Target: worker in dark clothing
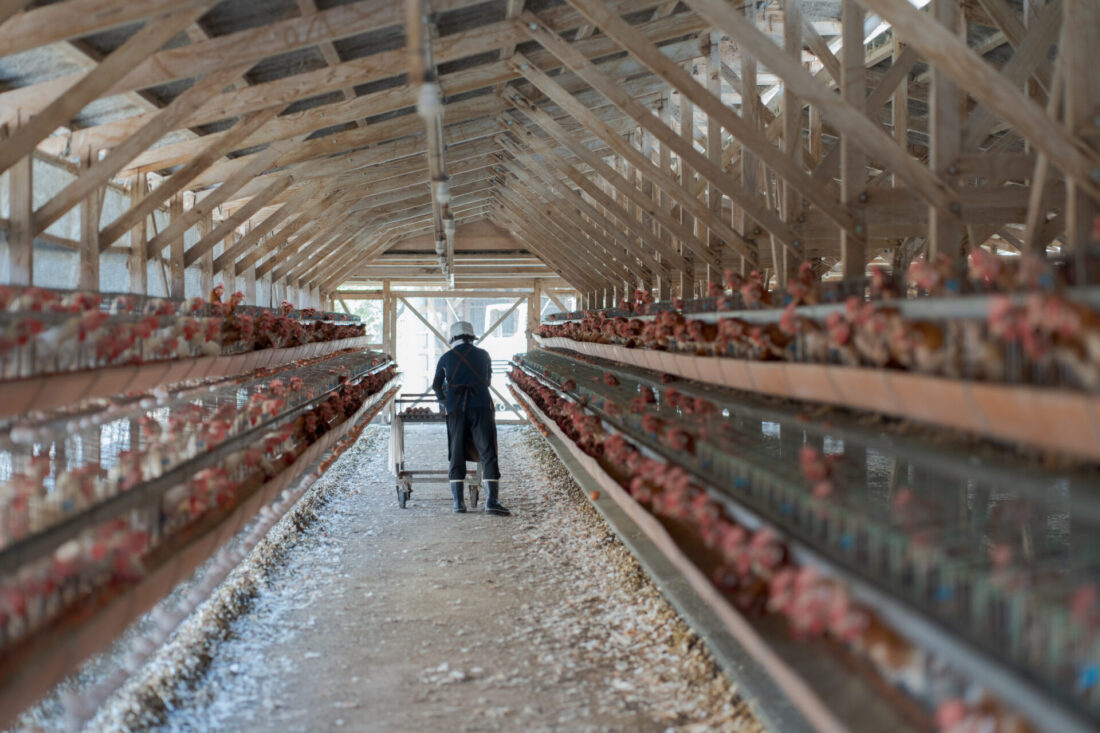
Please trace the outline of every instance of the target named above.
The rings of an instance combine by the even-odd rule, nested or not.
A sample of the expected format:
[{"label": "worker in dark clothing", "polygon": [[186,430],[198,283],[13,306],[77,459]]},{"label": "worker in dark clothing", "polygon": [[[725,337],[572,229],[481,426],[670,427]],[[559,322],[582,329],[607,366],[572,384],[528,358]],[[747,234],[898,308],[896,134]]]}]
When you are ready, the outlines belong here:
[{"label": "worker in dark clothing", "polygon": [[432,387],[446,415],[449,447],[449,476],[454,513],[465,513],[464,486],[467,460],[481,461],[486,491],[485,513],[506,516],[511,512],[498,503],[499,473],[494,409],[489,387],[491,376],[491,357],[486,351],[473,345],[475,337],[472,325],[462,320],[451,327],[451,349],[441,357],[437,365]]}]

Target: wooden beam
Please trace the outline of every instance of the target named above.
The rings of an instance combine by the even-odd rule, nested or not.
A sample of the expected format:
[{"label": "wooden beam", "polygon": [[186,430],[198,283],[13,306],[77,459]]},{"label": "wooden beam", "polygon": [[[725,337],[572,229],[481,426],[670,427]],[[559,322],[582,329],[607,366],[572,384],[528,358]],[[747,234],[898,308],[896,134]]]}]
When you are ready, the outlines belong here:
[{"label": "wooden beam", "polygon": [[[787,155],[801,168],[803,163],[802,122],[802,103],[796,93],[784,85],[782,99],[782,146]],[[784,47],[788,54],[801,61],[803,42],[803,28],[806,23],[802,11],[802,0],[784,0]],[[794,223],[802,213],[803,205],[802,198],[797,188],[788,183],[783,186],[781,207],[784,220],[790,224]],[[785,290],[790,276],[803,257],[799,249],[792,253],[786,250],[782,254],[782,266],[777,262],[778,282],[780,289]]]},{"label": "wooden beam", "polygon": [[586,253],[594,253],[596,264],[613,262],[621,265],[621,271],[624,279],[636,283],[644,281],[648,276],[649,263],[657,264],[651,257],[647,257],[648,261],[641,264],[625,250],[616,251],[605,244],[605,234],[581,214],[580,210],[571,213],[568,203],[562,204],[562,196],[555,196],[548,187],[540,183],[531,172],[517,164],[512,167],[518,181],[526,185],[531,194],[540,197],[559,214],[554,220],[578,237],[577,241],[584,243]]},{"label": "wooden beam", "polygon": [[216,244],[229,238],[235,230],[241,226],[288,187],[291,179],[287,177],[283,177],[249,200],[247,204],[213,227],[185,252],[184,257],[185,266],[192,266],[203,257],[212,253]]},{"label": "wooden beam", "polygon": [[548,234],[548,230],[538,225],[541,219],[537,216],[533,219],[516,205],[511,198],[504,196],[497,196],[498,211],[507,224],[506,228],[535,252],[553,269],[571,282],[591,287],[601,286],[608,278],[601,269],[594,269],[584,263],[584,257],[575,257],[566,251],[562,240],[553,241]]},{"label": "wooden beam", "polygon": [[450,348],[450,343],[439,331],[402,296],[398,294],[397,299],[406,306],[409,311],[428,328],[431,333],[448,349]]},{"label": "wooden beam", "polygon": [[78,255],[78,273],[76,285],[77,289],[98,291],[100,287],[100,261],[99,226],[105,189],[101,187],[93,192],[81,203],[80,217],[81,237]]},{"label": "wooden beam", "polygon": [[31,156],[27,155],[10,166],[9,179],[9,223],[8,227],[9,281],[12,285],[33,285],[34,253],[33,199],[33,164]]},{"label": "wooden beam", "polygon": [[572,243],[571,251],[574,257],[583,262],[585,267],[593,268],[605,277],[628,281],[636,283],[639,278],[639,273],[630,269],[620,260],[608,260],[596,254],[597,249],[590,234],[585,233],[577,226],[553,215],[554,211],[552,202],[547,202],[546,206],[536,204],[529,195],[522,195],[515,190],[503,186],[498,193],[502,201],[507,201],[518,211],[523,213],[529,221],[539,221],[544,229],[565,243]]},{"label": "wooden beam", "polygon": [[602,281],[596,278],[597,271],[586,271],[577,266],[576,262],[561,252],[560,246],[550,242],[541,232],[531,226],[531,222],[526,220],[522,214],[517,214],[510,204],[502,200],[496,210],[502,222],[502,227],[509,231],[532,251],[537,253],[553,270],[573,285],[588,288],[602,287]]},{"label": "wooden beam", "polygon": [[[865,13],[855,0],[842,0],[842,32],[843,42],[842,53],[841,94],[844,101],[852,108],[862,114],[865,110],[866,100],[866,89],[863,40]],[[866,198],[867,159],[852,133],[844,132],[841,136],[841,183],[842,197],[848,205],[858,204],[861,198]],[[867,262],[866,224],[862,220],[854,232],[841,231],[842,274],[846,279],[863,278]]]},{"label": "wooden beam", "polygon": [[315,236],[308,238],[301,237],[293,242],[288,242],[279,253],[277,257],[271,257],[262,264],[263,272],[272,271],[274,279],[295,274],[302,265],[309,265],[309,258],[320,255],[331,247],[338,248],[343,242],[359,233],[367,220],[366,216],[345,208],[331,213],[332,225],[321,229]]},{"label": "wooden beam", "polygon": [[[1090,129],[1093,135],[1089,149],[1095,155],[1098,142],[1096,134],[1100,124],[1100,79],[1096,69],[1095,56],[1100,44],[1100,5],[1094,2],[1071,2],[1066,5],[1062,49],[1064,69],[1065,132]],[[1078,271],[1087,278],[1090,246],[1097,218],[1100,214],[1100,197],[1096,194],[1100,181],[1100,167],[1094,167],[1089,178],[1082,178],[1079,171],[1067,171],[1066,220],[1066,234]],[[1083,138],[1074,138],[1078,145],[1088,146],[1090,142]]]},{"label": "wooden beam", "polygon": [[4,23],[21,10],[27,5],[30,4],[31,0],[0,0],[0,23]]},{"label": "wooden beam", "polygon": [[[281,120],[248,142],[257,145],[294,132],[309,132],[365,116],[412,107],[416,102],[416,91],[406,86],[400,86],[360,97],[348,102],[339,102],[303,112],[291,119]],[[244,112],[271,106],[275,100],[288,102],[317,95],[328,82],[309,73],[227,94],[229,104],[187,122],[194,123],[223,119]],[[372,130],[358,130],[329,135],[311,145],[324,147],[314,157],[345,151],[368,144],[409,135],[408,120],[394,119],[372,125]],[[505,81],[518,76],[502,62],[441,76],[440,85],[449,94],[493,85],[498,81]],[[199,150],[196,140],[163,146],[134,162],[135,166],[154,169],[185,162]],[[655,41],[689,31],[703,24],[701,20],[683,21],[683,14],[646,27]],[[453,128],[453,122],[471,118],[469,112],[489,113],[483,99],[452,103],[447,108],[448,129]],[[631,59],[613,59],[600,65],[609,70],[624,69],[615,76],[637,75],[639,65]],[[583,50],[586,55],[596,56],[615,51],[615,45],[604,37],[587,42]],[[370,74],[376,69],[371,66],[357,71],[356,83],[382,79],[403,72],[404,68],[397,66],[376,77]],[[697,42],[683,42],[671,45],[675,57],[683,61],[697,52]],[[538,51],[537,62],[551,69],[558,65],[549,53]],[[108,129],[131,124],[130,119],[101,126]],[[527,36],[508,23],[507,29],[521,40]],[[465,45],[454,48],[462,56],[475,52]],[[262,88],[280,84],[288,86],[288,90]],[[483,44],[494,48],[495,39],[486,39]],[[366,57],[373,64],[376,58],[390,52]],[[436,44],[438,50],[448,40],[446,36]],[[362,65],[363,58],[349,63]],[[77,131],[76,136],[92,133]],[[443,61],[437,53],[437,63]]]},{"label": "wooden beam", "polygon": [[[891,101],[891,118],[894,141],[904,150],[908,150],[909,119],[908,68],[899,79]],[[892,40],[893,56],[891,71],[895,68],[902,68],[902,59],[910,50],[903,46],[897,37],[893,36]],[[897,188],[903,184],[900,178],[895,171],[891,177],[893,186]],[[871,115],[875,115],[879,112],[870,102],[867,109]]]},{"label": "wooden beam", "polygon": [[214,4],[214,0],[203,0],[190,7],[171,12],[152,20],[107,57],[94,69],[72,81],[71,85],[62,83],[41,110],[32,116],[33,122],[20,127],[0,145],[0,172],[12,167],[17,161],[32,151],[37,143],[48,136],[60,126],[66,124],[85,106],[102,95],[120,78],[132,69],[135,62],[146,57],[169,40]]},{"label": "wooden beam", "polygon": [[[130,230],[130,251],[127,264],[129,272],[130,286],[130,293],[145,295],[147,291],[147,216],[143,216]],[[129,195],[132,206],[147,195],[148,180],[146,174],[140,173],[132,180]],[[102,237],[99,243],[101,247],[100,252],[104,251],[102,247],[103,243]],[[154,216],[156,211],[151,211],[148,216]]]},{"label": "wooden beam", "polygon": [[177,121],[207,98],[226,86],[232,79],[247,71],[247,66],[220,70],[210,74],[189,88],[159,112],[145,125],[128,139],[108,152],[106,156],[96,161],[35,212],[35,223],[38,231],[43,231],[86,197],[109,180],[131,160],[152,145],[175,126]]},{"label": "wooden beam", "polygon": [[[696,276],[693,256],[687,247],[683,238],[674,230],[669,233],[679,237],[681,255],[685,261],[680,280],[680,296],[686,299],[694,296]],[[692,147],[694,138],[694,120],[695,116],[694,105],[688,97],[681,94],[679,102],[679,114],[680,136],[685,146]],[[678,181],[681,186],[687,188],[690,184],[694,175],[686,161],[681,156],[678,168]],[[679,207],[679,219],[675,221],[688,231],[694,233],[695,227],[694,217],[683,207]],[[671,211],[675,202],[670,195],[667,201],[662,201],[662,211]],[[746,261],[742,258],[742,264]]]},{"label": "wooden beam", "polygon": [[233,150],[242,140],[277,114],[279,107],[273,107],[249,115],[239,120],[227,134],[210,145],[192,160],[176,171],[153,191],[146,195],[119,217],[101,231],[100,236],[105,245],[109,245],[125,234],[127,230],[166,200],[179,192],[198,175],[220,158]]},{"label": "wooden beam", "polygon": [[[1062,26],[1062,0],[1053,0],[1044,9],[1037,22],[1032,25],[1027,34],[1007,63],[1001,69],[1002,76],[1020,87],[1046,62],[1047,53],[1056,42]],[[978,105],[967,118],[963,132],[962,147],[967,150],[976,148],[983,143],[998,122],[996,116],[982,105]],[[1049,88],[1050,82],[1049,76],[1045,87]]]},{"label": "wooden beam", "polygon": [[[103,92],[108,96],[205,75],[217,69],[255,63],[265,58],[315,45],[322,40],[334,40],[401,23],[402,13],[388,0],[361,0],[350,4],[337,6],[310,16],[292,18],[221,36],[205,41],[156,52],[164,43],[159,43],[133,58],[123,73],[112,78]],[[37,111],[43,99],[55,98],[76,81],[79,75],[68,75],[51,81],[0,93],[0,109],[15,104],[27,110]],[[196,2],[198,12],[185,10],[172,13],[186,13],[190,18],[167,37],[184,29],[214,2]],[[443,1],[442,6],[469,4],[469,0]],[[149,23],[147,27],[160,24],[170,17],[166,15]]]},{"label": "wooden beam", "polygon": [[[317,47],[329,68],[341,65],[342,60],[332,40],[326,40],[319,43]],[[298,7],[303,15],[311,15],[318,12],[318,8],[314,0],[297,0]],[[339,90],[344,99],[350,100],[357,96],[353,84],[350,84]],[[364,118],[356,121],[358,127],[365,127],[367,123]]]},{"label": "wooden beam", "polygon": [[[865,6],[893,25],[895,33],[918,50],[934,66],[949,76],[967,92],[1014,129],[1033,146],[1047,154],[1052,164],[1059,168],[1094,199],[1100,199],[1100,153],[1066,129],[1051,125],[1044,109],[1040,107],[1020,89],[1015,87],[992,66],[972,52],[962,40],[927,15],[918,11],[906,0],[860,0]],[[713,0],[688,0],[692,5]],[[1066,83],[1072,78],[1067,69]]]},{"label": "wooden beam", "polygon": [[[909,47],[900,47],[891,66],[881,78],[878,84],[867,98],[863,107],[868,118],[875,120],[892,96],[897,109],[903,114],[903,121],[901,125],[894,119],[893,139],[902,150],[907,150],[909,122],[907,106],[909,73],[920,59],[917,53]],[[813,171],[812,177],[817,181],[822,182],[828,181],[839,174],[841,146],[834,146]],[[898,175],[894,172],[893,179],[900,182]],[[904,103],[897,101],[904,98]]]},{"label": "wooden beam", "polygon": [[[1005,0],[976,0],[992,21],[999,28],[1007,42],[1017,49],[1021,47],[1029,32],[1013,10]],[[1053,71],[1049,62],[1044,59],[1035,70],[1035,77],[1044,88],[1050,91]],[[1032,8],[1035,5],[1028,3]]]},{"label": "wooden beam", "polygon": [[807,46],[812,54],[820,61],[824,70],[833,80],[839,86],[841,82],[841,63],[827,43],[813,26],[811,21],[804,19],[802,28]]},{"label": "wooden beam", "polygon": [[[609,12],[596,0],[569,0],[571,4],[653,71],[729,131],[742,145],[794,186],[809,200],[837,219],[838,226],[849,229],[854,226],[851,213],[832,197],[826,195],[810,176],[750,124],[736,114],[715,95],[694,79],[642,35],[615,14]],[[722,186],[725,194],[748,211],[749,215],[770,230],[786,244],[790,246],[797,237],[774,214],[761,220],[756,216],[765,214],[752,197],[730,195],[732,190],[743,191],[740,186],[733,190],[731,181]],[[701,167],[698,160],[691,160],[692,167],[709,180],[717,183],[723,179],[721,172]],[[704,159],[691,148],[682,147],[685,153],[690,149],[697,159]],[[555,49],[560,49],[564,43],[558,37]],[[783,57],[782,51],[767,41]],[[608,97],[618,105],[620,100]],[[802,70],[800,60],[795,65]],[[546,35],[539,35],[540,43]],[[757,215],[753,215],[752,209],[757,209]],[[729,243],[736,246],[736,240]]]},{"label": "wooden beam", "polygon": [[[222,254],[214,258],[213,267],[215,272],[228,271],[229,276],[235,276],[250,265],[245,265],[241,268],[234,268],[235,260],[258,244],[261,238],[273,231],[276,226],[290,216],[298,212],[300,206],[313,196],[313,192],[309,190],[302,190],[291,197],[260,221],[252,223],[250,230],[231,247],[225,249]],[[270,201],[281,192],[277,186],[274,192],[270,190],[263,197]],[[266,204],[260,204],[252,208],[256,212]],[[289,175],[286,179],[287,186],[291,181]],[[204,252],[195,252],[194,257]],[[196,251],[198,243],[191,249]],[[255,199],[249,202],[250,207]]]},{"label": "wooden beam", "polygon": [[[332,213],[325,210],[340,197],[340,192],[331,192],[303,210],[294,220],[284,225],[266,241],[258,245],[248,252],[240,249],[240,254],[234,253],[234,257],[241,257],[240,261],[236,263],[236,269],[246,268],[257,262],[286,243],[293,236],[301,232],[303,237],[311,226],[319,228],[329,221],[328,217]],[[264,275],[272,268],[268,267],[261,271],[257,271],[258,277]]]},{"label": "wooden beam", "polygon": [[128,0],[124,4],[113,0],[70,0],[30,9],[19,15],[12,15],[23,6],[30,4],[30,0],[7,0],[0,4],[0,48],[6,56],[54,43],[120,27],[173,11],[178,11],[204,4],[204,0]]},{"label": "wooden beam", "polygon": [[[535,70],[529,66],[521,71],[542,91],[549,96],[570,115],[607,144],[614,152],[640,169],[656,183],[668,192],[674,199],[748,256],[756,257],[751,245],[729,227],[711,217],[703,204],[665,172],[657,170],[655,166],[557,84],[543,73]],[[632,181],[628,181],[620,174],[612,172],[604,163],[577,144],[573,151],[609,182],[618,183],[621,191],[629,196],[634,203],[655,216],[659,216],[653,203]],[[702,261],[721,266],[716,254],[694,237],[685,237],[686,243]],[[525,112],[514,92],[508,98]],[[543,126],[545,119],[540,116],[535,122]],[[526,62],[516,59],[517,68]],[[667,217],[667,223],[674,226],[671,217]],[[555,122],[548,132],[555,128],[560,129]]]},{"label": "wooden beam", "polygon": [[483,340],[490,335],[522,304],[528,299],[526,298],[519,298],[495,321],[492,324],[479,338],[478,341]]},{"label": "wooden beam", "polygon": [[205,216],[209,216],[217,206],[224,202],[233,193],[248,183],[254,175],[267,168],[284,150],[277,145],[273,146],[254,158],[244,167],[207,195],[183,216],[158,235],[150,240],[147,245],[147,256],[154,256],[175,236],[183,236],[184,232]]},{"label": "wooden beam", "polygon": [[651,255],[624,235],[621,228],[613,224],[569,187],[560,185],[554,175],[544,168],[545,163],[541,164],[505,137],[499,135],[500,145],[522,162],[526,159],[528,174],[543,178],[545,182],[542,187],[546,191],[552,190],[566,201],[579,215],[588,217],[594,224],[602,229],[624,249],[618,254],[638,259],[647,267],[656,272],[668,274],[668,266],[659,262]]},{"label": "wooden beam", "polygon": [[[182,234],[172,240],[169,247],[168,266],[168,293],[169,297],[180,299],[185,298],[185,280],[183,259],[184,247],[184,239]],[[170,223],[183,216],[184,211],[182,195],[171,198],[170,205]]]},{"label": "wooden beam", "polygon": [[[65,60],[73,62],[81,69],[88,70],[95,68],[103,59],[106,54],[100,51],[84,40],[74,39],[55,44],[53,47]],[[131,91],[118,96],[138,109],[154,114],[165,105],[147,91]],[[55,135],[40,142],[37,147],[39,151],[65,156],[83,157],[84,149],[75,151],[70,147],[60,147],[63,141],[67,142],[72,139],[72,128],[67,136]],[[190,130],[182,130],[181,135],[191,138],[199,137]],[[5,111],[0,110],[0,118],[4,118]],[[93,153],[98,154],[98,150],[93,149]],[[195,22],[188,27],[195,27]]]},{"label": "wooden beam", "polygon": [[[1047,183],[1049,172],[1049,162],[1046,155],[1040,151],[1036,156],[1029,182],[1030,192],[1023,239],[1019,246],[1022,252],[1030,252],[1045,255],[1046,242],[1041,241],[1041,234],[1047,220],[1048,208],[1046,204],[1049,197]],[[1047,110],[1053,121],[1057,121],[1057,115],[1062,103],[1066,86],[1064,81],[1065,63],[1068,54],[1062,53],[1058,57],[1048,99]]]},{"label": "wooden beam", "polygon": [[[713,172],[724,173],[722,157],[722,132],[719,118],[707,114],[706,160],[712,166],[707,170],[700,169],[700,174],[707,179],[707,206],[712,216],[722,219],[722,195],[725,191],[710,176]],[[711,95],[721,100],[721,33],[711,30],[704,60],[704,68],[707,82],[706,89]],[[749,188],[739,186],[731,177],[730,184],[738,185],[740,198],[730,197],[732,206],[757,211],[764,211],[795,236],[793,231],[772,212],[760,207],[757,192]],[[721,283],[723,276],[722,268],[707,267],[707,281]],[[657,122],[669,140],[679,144],[680,139],[666,123],[658,118]],[[685,153],[699,155],[693,146],[681,149]],[[708,244],[713,247],[719,246],[721,242],[716,242],[717,236],[708,239]],[[773,232],[770,236],[773,247],[778,239]],[[747,230],[743,227],[735,227],[742,235]],[[794,239],[784,242],[789,246],[793,246]],[[719,255],[721,261],[725,261],[723,254],[720,250]],[[744,96],[741,108],[745,109]],[[761,222],[766,230],[771,230]],[[654,119],[649,115],[647,121]]]},{"label": "wooden beam", "polygon": [[[839,98],[800,64],[786,54],[743,16],[722,0],[684,0],[690,7],[731,36],[741,48],[743,53],[750,53],[780,77],[805,101],[819,108],[823,116],[841,133],[851,135],[853,141],[870,157],[898,173],[914,192],[929,203],[948,212],[956,201],[955,193],[947,185],[895,144],[887,134],[859,110]],[[879,0],[862,0],[866,3]]]},{"label": "wooden beam", "polygon": [[[324,274],[319,273],[321,287],[325,289],[333,289],[347,280],[347,273],[360,266],[372,253],[366,247],[362,252],[356,253],[352,251],[347,252],[347,257],[336,263],[338,267],[328,268]],[[387,235],[380,238],[381,242],[380,246],[393,241],[393,237]]]},{"label": "wooden beam", "polygon": [[[932,170],[942,176],[947,176],[951,168],[955,165],[962,150],[962,112],[959,86],[937,66],[933,64],[929,119],[929,164]],[[962,246],[963,229],[957,218],[935,207],[929,207],[929,225],[928,254],[930,260],[941,253],[949,257],[957,273],[961,272],[965,264]],[[931,11],[940,23],[957,36],[963,27],[962,13],[956,0],[933,0]],[[971,246],[976,247],[980,242],[971,242]]]},{"label": "wooden beam", "polygon": [[[217,96],[186,120],[185,124],[192,126],[210,123],[279,104],[288,104],[347,86],[385,80],[406,71],[404,51],[391,51],[346,62],[337,67],[303,73]],[[271,141],[272,136],[317,129],[416,105],[416,90],[406,84],[345,101],[324,105],[279,122],[278,126],[249,141],[250,145]],[[463,33],[441,38],[433,46],[437,64],[496,49],[504,36],[522,41],[527,36],[510,22],[502,22]],[[506,82],[517,76],[501,62],[441,75],[440,85],[448,95]],[[106,145],[106,141],[125,138],[143,118],[139,116],[73,132],[72,147]],[[681,36],[702,26],[702,20],[688,14],[682,15],[645,25],[643,30],[655,41]],[[152,170],[156,160],[185,161],[197,153],[198,142],[189,141],[164,147],[156,155],[161,157],[144,156],[135,163]],[[588,56],[598,58],[614,51],[615,44],[604,36],[585,42],[580,50]],[[547,52],[538,51],[532,60],[550,70],[558,65]],[[678,43],[678,58],[690,57],[689,47],[698,43]],[[66,142],[43,141],[54,152],[60,152]],[[624,65],[624,60],[612,60],[600,65],[613,69]],[[409,135],[407,121],[403,121],[400,134]],[[453,105],[448,105],[448,123],[458,119],[450,113]],[[637,74],[637,69],[628,70],[623,75]],[[0,94],[0,109],[5,96]]]}]

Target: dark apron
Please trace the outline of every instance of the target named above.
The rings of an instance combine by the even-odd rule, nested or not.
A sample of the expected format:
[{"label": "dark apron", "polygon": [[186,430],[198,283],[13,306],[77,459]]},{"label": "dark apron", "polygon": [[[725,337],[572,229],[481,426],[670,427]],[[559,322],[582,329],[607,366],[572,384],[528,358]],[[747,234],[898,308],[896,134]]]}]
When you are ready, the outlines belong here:
[{"label": "dark apron", "polygon": [[[447,427],[448,461],[452,461],[452,448],[454,443],[453,430],[461,430],[465,428],[461,418],[466,410],[466,404],[470,393],[475,389],[477,385],[450,385],[447,387],[456,389],[456,400],[454,414],[455,419],[452,419],[452,413],[448,414],[446,422]],[[464,440],[464,447],[465,461],[470,462],[480,462],[480,457],[474,440]]]},{"label": "dark apron", "polygon": [[[448,390],[455,390],[455,415],[460,418],[466,410],[469,396],[479,386],[487,388],[487,384],[480,382],[465,384],[448,384]],[[454,441],[453,430],[458,429],[464,429],[464,421],[460,420],[456,421],[448,414],[447,424],[448,462],[452,461],[452,449]],[[480,456],[474,440],[464,440],[464,453],[466,462],[480,462]],[[455,351],[460,364],[467,366],[469,371],[477,375],[476,371],[470,367],[463,352]]]}]

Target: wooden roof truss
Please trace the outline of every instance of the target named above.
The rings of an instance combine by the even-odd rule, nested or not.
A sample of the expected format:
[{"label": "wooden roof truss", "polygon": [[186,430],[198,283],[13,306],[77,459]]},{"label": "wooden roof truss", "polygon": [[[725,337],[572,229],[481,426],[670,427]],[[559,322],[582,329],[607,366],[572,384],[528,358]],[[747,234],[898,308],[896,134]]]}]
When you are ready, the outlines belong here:
[{"label": "wooden roof truss", "polygon": [[[1100,82],[1089,52],[1100,43],[1098,4],[1063,0],[841,0],[807,3],[797,0],[651,2],[647,0],[361,0],[343,3],[272,0],[270,13],[240,28],[228,21],[246,0],[62,0],[49,4],[0,0],[0,170],[10,175],[6,231],[13,283],[31,283],[34,239],[80,206],[79,287],[97,287],[101,253],[129,251],[134,291],[145,289],[145,261],[163,259],[172,294],[182,294],[184,268],[199,267],[204,279],[269,276],[332,301],[339,285],[389,271],[380,263],[427,235],[452,286],[478,252],[455,252],[455,227],[487,222],[510,234],[519,257],[536,256],[552,275],[598,302],[642,286],[665,296],[698,292],[726,268],[763,270],[782,284],[804,259],[855,277],[877,256],[901,265],[921,249],[962,262],[969,248],[983,245],[1005,251],[1085,250],[1100,199]],[[31,156],[64,160],[75,172],[71,181],[35,205]],[[120,184],[130,191],[129,209],[111,221],[101,221],[103,190]],[[43,62],[60,53],[81,70],[53,75]],[[424,113],[424,86],[439,94],[441,106]],[[129,114],[102,115],[103,101],[117,100]],[[151,214],[168,210],[171,222],[156,230]],[[424,275],[431,252],[411,251]]]}]

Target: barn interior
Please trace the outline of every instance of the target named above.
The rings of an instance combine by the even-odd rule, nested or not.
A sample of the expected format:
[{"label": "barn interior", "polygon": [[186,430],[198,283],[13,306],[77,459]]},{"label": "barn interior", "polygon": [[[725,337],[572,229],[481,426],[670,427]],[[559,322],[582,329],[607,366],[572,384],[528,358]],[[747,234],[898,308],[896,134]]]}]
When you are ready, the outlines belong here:
[{"label": "barn interior", "polygon": [[[683,684],[665,703],[630,697],[644,682],[615,678],[615,706],[570,704],[565,681],[511,718],[490,703],[444,702],[489,728],[640,729],[819,731],[1095,731],[1100,719],[1100,78],[1100,3],[1076,0],[0,0],[0,729],[250,727],[256,718],[172,720],[167,697],[124,723],[103,717],[157,665],[249,563],[292,568],[268,547],[288,523],[340,529],[316,486],[363,490],[375,528],[465,546],[440,482],[445,469],[417,467],[445,450],[444,416],[430,388],[456,322],[467,322],[491,360],[491,399],[501,434],[504,500],[515,497],[518,516],[494,518],[562,543],[596,521],[711,660],[704,675],[728,709],[694,718],[663,713],[704,689],[684,658],[656,676]],[[358,701],[338,714],[353,727],[382,729],[415,725]],[[633,614],[651,597],[612,586],[602,600],[609,618]],[[443,661],[426,686],[475,681],[493,701],[493,678],[465,671],[452,678]],[[472,510],[485,506],[490,480],[473,463],[464,490]],[[245,705],[265,726],[278,727],[278,705]],[[491,521],[477,530],[505,545],[520,536]],[[594,655],[584,689],[616,667]],[[602,583],[598,562],[576,558],[578,576]],[[632,656],[619,666],[656,674],[654,664]],[[555,502],[579,524],[544,518]],[[531,599],[567,592],[552,578]],[[451,582],[422,567],[424,584]]]}]

